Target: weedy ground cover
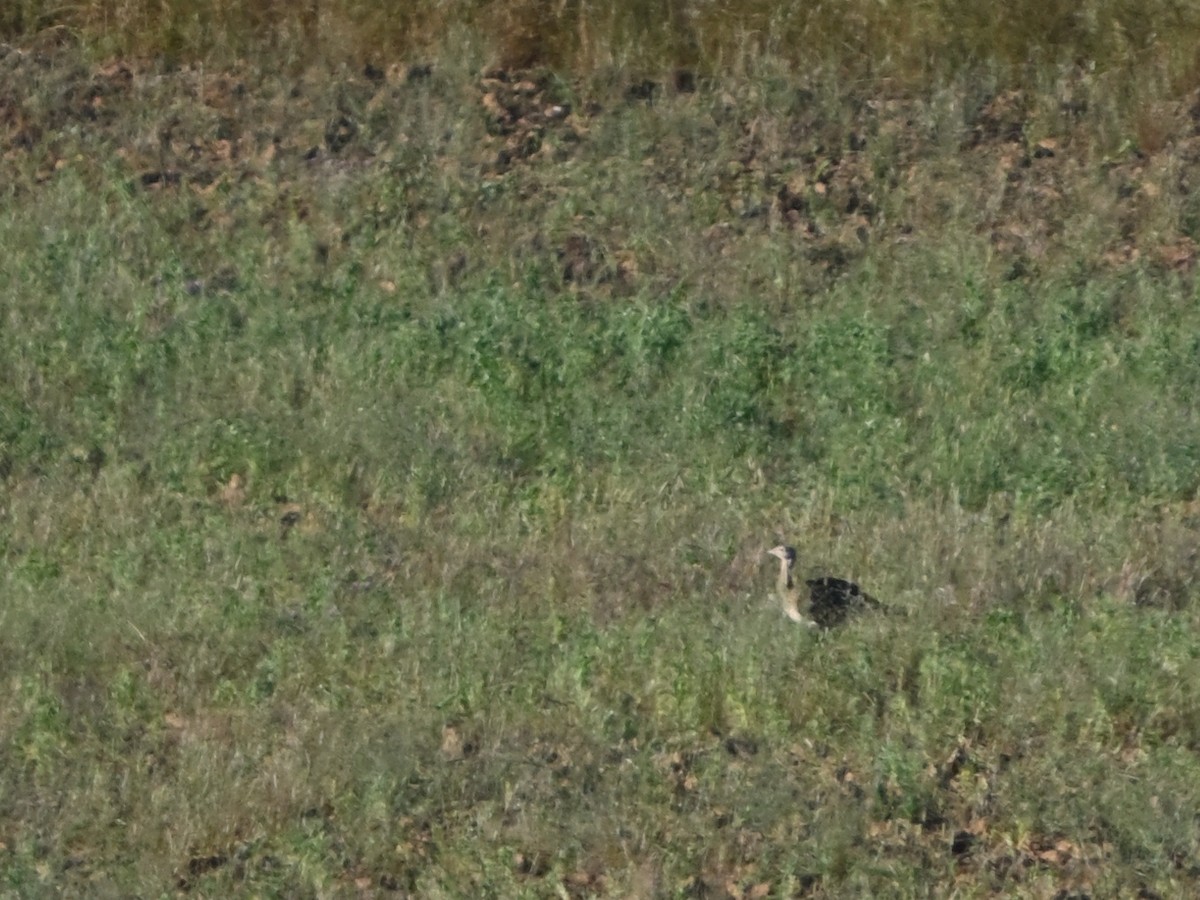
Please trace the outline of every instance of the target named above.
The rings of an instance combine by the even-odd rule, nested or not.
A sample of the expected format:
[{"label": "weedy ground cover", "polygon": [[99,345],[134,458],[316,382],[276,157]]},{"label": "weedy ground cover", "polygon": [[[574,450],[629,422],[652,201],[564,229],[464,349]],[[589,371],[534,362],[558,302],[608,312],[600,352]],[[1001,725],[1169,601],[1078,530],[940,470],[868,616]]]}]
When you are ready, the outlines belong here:
[{"label": "weedy ground cover", "polygon": [[[1195,97],[1175,84],[1149,128],[1107,71],[1048,67],[1029,85],[994,69],[945,71],[921,90],[778,70],[670,79],[493,68],[471,43],[442,62],[347,69],[115,62],[69,47],[7,48],[0,62],[6,177],[0,217],[0,555],[0,885],[8,894],[382,896],[1186,896],[1196,888],[1198,733],[1195,579],[1198,476]],[[862,619],[825,636],[789,627],[773,603],[765,549],[786,538],[809,565],[854,577],[904,615]]]}]

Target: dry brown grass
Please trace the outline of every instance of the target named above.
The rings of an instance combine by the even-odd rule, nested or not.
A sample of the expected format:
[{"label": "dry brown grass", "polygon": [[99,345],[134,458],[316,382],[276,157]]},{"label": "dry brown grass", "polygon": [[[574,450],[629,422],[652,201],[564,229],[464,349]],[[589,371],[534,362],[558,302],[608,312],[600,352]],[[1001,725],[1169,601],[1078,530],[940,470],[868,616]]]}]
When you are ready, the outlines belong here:
[{"label": "dry brown grass", "polygon": [[305,59],[418,61],[436,56],[450,36],[465,37],[490,64],[514,68],[545,66],[578,72],[630,65],[656,75],[679,68],[721,74],[761,68],[763,60],[802,73],[825,67],[853,79],[888,78],[896,85],[926,84],[972,68],[998,68],[1009,81],[1027,81],[1057,66],[1083,66],[1124,73],[1140,83],[1144,71],[1155,70],[1177,95],[1194,83],[1200,14],[1188,6],[1159,0],[1148,5],[1112,0],[1057,2],[886,4],[863,0],[835,3],[718,2],[711,0],[600,3],[595,0],[443,0],[387,5],[364,0],[320,4],[320,0],[291,4],[270,0],[241,3],[140,0],[90,0],[65,7],[42,0],[17,0],[0,13],[0,34],[19,41],[51,28],[64,27],[104,52],[136,57],[163,55],[190,58],[269,55]]}]

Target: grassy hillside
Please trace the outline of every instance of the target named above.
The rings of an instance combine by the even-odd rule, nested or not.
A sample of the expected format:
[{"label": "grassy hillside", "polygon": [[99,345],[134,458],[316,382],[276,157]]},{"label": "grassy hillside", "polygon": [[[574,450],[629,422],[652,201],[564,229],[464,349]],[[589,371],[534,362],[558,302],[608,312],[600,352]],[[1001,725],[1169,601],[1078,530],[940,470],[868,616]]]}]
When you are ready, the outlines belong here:
[{"label": "grassy hillside", "polygon": [[1003,4],[947,2],[910,3],[846,0],[836,2],[677,0],[433,0],[396,4],[365,0],[283,2],[279,0],[85,0],[67,5],[38,0],[11,0],[0,13],[0,38],[11,39],[79,37],[95,52],[134,56],[160,55],[173,60],[251,58],[298,65],[321,59],[403,58],[444,55],[447,39],[469,41],[507,69],[543,65],[577,72],[619,66],[662,72],[678,66],[711,74],[769,66],[801,71],[829,68],[844,77],[907,85],[937,81],[992,63],[1013,77],[1031,84],[1052,75],[1056,68],[1083,65],[1095,71],[1114,73],[1131,97],[1179,93],[1195,88],[1200,74],[1194,50],[1200,33],[1200,10],[1177,0],[1083,0],[1016,0]]},{"label": "grassy hillside", "polygon": [[[1122,82],[1119,68],[1045,67],[1025,83],[992,66],[924,71],[925,87],[789,72],[796,60],[734,73],[504,68],[465,37],[456,54],[372,58],[351,68],[101,60],[108,25],[80,49],[51,30],[0,57],[0,246],[0,677],[0,893],[114,896],[1187,896],[1195,892],[1200,729],[1196,527],[1200,524],[1200,312],[1196,300],[1197,98],[1151,65],[1144,81]],[[798,544],[802,568],[854,577],[904,615],[864,618],[825,636],[791,626],[773,602],[770,545]],[[137,6],[84,7],[89,27],[136,14]]]}]

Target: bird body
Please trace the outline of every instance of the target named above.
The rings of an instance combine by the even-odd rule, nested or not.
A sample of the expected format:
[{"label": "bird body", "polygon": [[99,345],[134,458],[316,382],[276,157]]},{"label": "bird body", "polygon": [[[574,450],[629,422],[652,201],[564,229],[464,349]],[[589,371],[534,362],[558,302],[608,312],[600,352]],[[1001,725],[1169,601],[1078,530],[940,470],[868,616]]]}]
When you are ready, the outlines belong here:
[{"label": "bird body", "polygon": [[780,570],[777,583],[777,590],[784,613],[792,620],[809,626],[828,629],[844,622],[851,614],[862,611],[883,609],[882,604],[864,591],[854,582],[828,576],[805,580],[809,593],[807,616],[800,609],[801,590],[794,581],[793,572],[797,557],[795,547],[781,545],[767,552],[780,560]]},{"label": "bird body", "polygon": [[810,589],[810,615],[819,627],[829,628],[841,623],[853,612],[881,609],[881,604],[870,595],[862,591],[856,583],[834,577],[823,577],[807,580],[806,584]]}]

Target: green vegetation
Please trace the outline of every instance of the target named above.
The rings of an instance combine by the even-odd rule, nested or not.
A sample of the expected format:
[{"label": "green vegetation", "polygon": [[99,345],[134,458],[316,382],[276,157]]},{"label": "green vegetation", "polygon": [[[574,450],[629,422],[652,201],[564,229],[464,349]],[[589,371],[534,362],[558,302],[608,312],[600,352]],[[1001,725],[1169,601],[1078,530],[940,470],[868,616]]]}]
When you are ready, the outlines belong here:
[{"label": "green vegetation", "polygon": [[[1025,32],[1001,33],[993,61],[970,68],[984,25],[896,31],[897,4],[862,4],[870,29],[913,38],[851,79],[794,75],[807,58],[742,65],[761,5],[747,6],[744,28],[698,30],[744,43],[687,49],[674,6],[648,24],[629,58],[695,66],[699,80],[614,68],[626,10],[554,4],[541,55],[563,66],[502,72],[467,29],[387,67],[395,36],[380,29],[370,66],[200,65],[182,53],[194,28],[254,34],[227,5],[78,4],[68,22],[81,50],[36,2],[0,12],[0,24],[29,45],[0,55],[0,615],[0,896],[419,896],[423,897],[1192,896],[1199,884],[1200,722],[1196,528],[1200,526],[1200,311],[1192,269],[1200,236],[1193,94],[1171,43],[1066,14],[1060,40],[1101,63],[1005,73]],[[852,577],[905,615],[861,619],[824,636],[792,627],[772,603],[770,546],[786,539],[800,546],[801,564]],[[836,26],[820,3],[810,25],[783,17],[776,38]],[[418,37],[459,14],[450,3],[421,7]],[[121,64],[103,55],[166,48],[166,65]],[[462,4],[464,28],[500,16],[490,4]],[[375,22],[373,6],[346,4],[350,24]],[[514,5],[500,35],[529,37]],[[269,58],[297,62],[297,43]]]}]

